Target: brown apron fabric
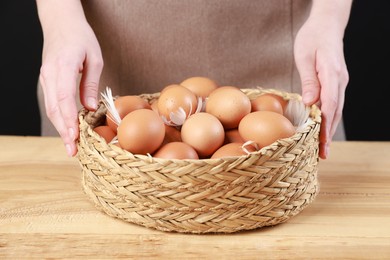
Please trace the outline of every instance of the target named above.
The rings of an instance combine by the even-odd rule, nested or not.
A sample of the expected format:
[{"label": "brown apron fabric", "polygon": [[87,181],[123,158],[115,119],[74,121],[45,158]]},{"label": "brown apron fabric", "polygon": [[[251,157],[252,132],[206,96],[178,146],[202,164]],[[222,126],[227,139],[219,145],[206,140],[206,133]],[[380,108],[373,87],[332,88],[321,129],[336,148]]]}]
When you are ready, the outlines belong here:
[{"label": "brown apron fabric", "polygon": [[[206,76],[215,80],[221,85],[233,85],[244,88],[260,86],[268,88],[275,88],[287,91],[301,93],[300,80],[293,59],[293,41],[297,31],[305,20],[310,10],[311,0],[305,0],[177,0],[112,0],[108,1],[96,0],[82,0],[86,16],[97,36],[103,53],[104,67],[100,83],[100,91],[109,86],[115,95],[150,93],[159,91],[168,84],[177,83],[190,76]],[[48,121],[44,111],[42,111],[42,135],[56,135],[56,132]],[[344,139],[344,132],[341,124],[335,139]]]}]

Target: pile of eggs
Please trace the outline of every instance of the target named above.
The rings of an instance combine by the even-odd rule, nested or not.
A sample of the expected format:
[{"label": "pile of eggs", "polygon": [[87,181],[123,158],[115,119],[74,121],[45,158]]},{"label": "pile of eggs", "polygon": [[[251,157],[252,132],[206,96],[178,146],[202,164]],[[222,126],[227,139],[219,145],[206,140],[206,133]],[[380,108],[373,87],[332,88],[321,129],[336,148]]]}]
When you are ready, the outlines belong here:
[{"label": "pile of eggs", "polygon": [[[163,88],[158,97],[150,102],[140,96],[133,95],[121,96],[105,102],[107,109],[105,125],[95,126],[94,130],[106,140],[134,154],[150,155],[157,158],[174,159],[197,159],[216,158],[245,155],[269,145],[279,139],[290,137],[295,134],[296,129],[293,124],[284,114],[288,101],[275,94],[267,93],[251,99],[239,88],[234,86],[220,86],[212,79],[205,77],[190,77],[177,84],[172,84]],[[111,106],[106,105],[111,102]]]}]

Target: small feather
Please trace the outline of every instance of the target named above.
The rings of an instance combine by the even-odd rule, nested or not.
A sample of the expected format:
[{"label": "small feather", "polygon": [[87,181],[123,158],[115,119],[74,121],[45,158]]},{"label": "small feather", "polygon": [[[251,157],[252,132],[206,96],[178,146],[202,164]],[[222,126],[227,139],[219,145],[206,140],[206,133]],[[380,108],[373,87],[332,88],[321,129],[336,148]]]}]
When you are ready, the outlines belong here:
[{"label": "small feather", "polygon": [[114,103],[114,98],[113,98],[111,89],[108,87],[107,86],[105,92],[102,92],[101,95],[103,99],[102,100],[109,113],[111,114],[110,119],[112,119],[118,126],[121,121],[121,119],[117,110]]}]

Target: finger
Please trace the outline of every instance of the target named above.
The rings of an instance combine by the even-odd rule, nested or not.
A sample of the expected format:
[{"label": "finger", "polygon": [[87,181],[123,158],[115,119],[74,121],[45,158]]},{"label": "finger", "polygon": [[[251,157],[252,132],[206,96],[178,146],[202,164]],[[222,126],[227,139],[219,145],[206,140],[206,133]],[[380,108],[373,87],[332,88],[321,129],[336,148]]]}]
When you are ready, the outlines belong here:
[{"label": "finger", "polygon": [[103,61],[101,56],[89,55],[91,56],[87,56],[84,66],[83,73],[80,84],[80,98],[81,104],[85,107],[90,110],[96,110],[98,102],[98,92],[100,76],[103,68]]},{"label": "finger", "polygon": [[74,153],[74,148],[72,144],[73,143],[69,137],[69,133],[62,117],[62,115],[57,99],[56,88],[57,74],[55,73],[54,66],[48,65],[43,65],[41,68],[41,72],[39,78],[44,95],[44,102],[47,116],[54,126],[61,137],[66,148],[67,154],[71,157]]},{"label": "finger", "polygon": [[[321,103],[320,97],[321,91],[321,86],[316,69],[316,59],[314,54],[302,54],[305,52],[301,51],[296,53],[296,65],[301,78],[302,92],[302,98],[303,102],[307,105],[312,105],[315,103]],[[322,121],[320,126],[319,139],[319,157],[323,159],[327,157],[328,150],[328,146],[326,142],[328,138],[328,132],[326,131],[327,119],[322,113]]]},{"label": "finger", "polygon": [[[342,116],[342,111],[344,102],[344,98],[345,96],[344,91],[340,90],[343,88],[340,88],[338,102],[337,108],[333,116],[333,120],[330,124],[329,121],[328,116],[324,111],[323,113],[322,120],[323,120],[320,131],[320,156],[322,159],[326,159],[329,155],[329,150],[330,144],[337,129],[337,127],[341,120]],[[326,110],[322,108],[322,111]]]},{"label": "finger", "polygon": [[316,60],[315,59],[315,53],[307,53],[300,51],[302,52],[297,52],[296,57],[296,65],[301,79],[302,95],[303,102],[307,105],[311,105],[315,103],[319,100],[320,96],[320,83],[318,80],[317,73],[315,65]]},{"label": "finger", "polygon": [[329,139],[332,140],[334,135],[341,120],[345,97],[344,88],[340,87],[339,90],[339,96],[337,108],[334,114],[333,120],[330,125],[329,135]]},{"label": "finger", "polygon": [[345,93],[349,80],[349,76],[348,71],[345,64],[343,71],[342,69],[339,78],[339,93],[338,97],[339,97],[337,110],[336,110],[334,118],[332,123],[331,125],[330,136],[332,139],[342,118],[342,114],[344,106],[345,100]]},{"label": "finger", "polygon": [[56,98],[60,112],[62,116],[62,125],[66,130],[66,135],[65,139],[67,147],[67,149],[70,149],[70,155],[73,156],[75,155],[77,150],[75,142],[78,136],[79,128],[78,130],[77,110],[77,106],[75,97],[76,95],[76,91],[78,72],[79,70],[75,64],[68,64],[66,65],[62,65],[58,67],[58,74],[56,84],[57,87],[56,92]]},{"label": "finger", "polygon": [[323,159],[325,159],[328,157],[329,151],[329,143],[327,143],[328,137],[328,133],[326,130],[327,121],[326,116],[325,117],[322,113],[322,121],[320,126],[319,141],[319,157]]},{"label": "finger", "polygon": [[320,141],[322,147],[321,152],[323,158],[327,157],[329,153],[329,146],[332,139],[332,132],[334,120],[338,121],[336,115],[339,108],[339,104],[342,100],[340,98],[339,83],[339,78],[337,74],[333,69],[329,69],[329,67],[323,67],[320,72],[318,76],[321,83],[321,106],[322,120],[323,120],[321,128]]}]

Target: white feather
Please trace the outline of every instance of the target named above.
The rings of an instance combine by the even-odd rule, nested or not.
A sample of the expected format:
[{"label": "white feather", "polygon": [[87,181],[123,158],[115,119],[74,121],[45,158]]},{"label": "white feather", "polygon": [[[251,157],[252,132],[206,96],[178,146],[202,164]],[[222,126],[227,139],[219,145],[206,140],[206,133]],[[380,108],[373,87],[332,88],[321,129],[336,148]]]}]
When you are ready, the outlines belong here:
[{"label": "white feather", "polygon": [[310,112],[310,108],[303,103],[302,101],[295,99],[290,99],[286,107],[285,114],[285,115],[292,123],[297,129],[302,129],[302,126],[306,123],[309,118]]},{"label": "white feather", "polygon": [[117,110],[114,103],[114,98],[113,98],[111,89],[108,87],[107,86],[105,92],[102,92],[101,95],[103,99],[102,100],[108,111],[111,115],[110,117],[118,126],[121,121],[121,119]]}]

